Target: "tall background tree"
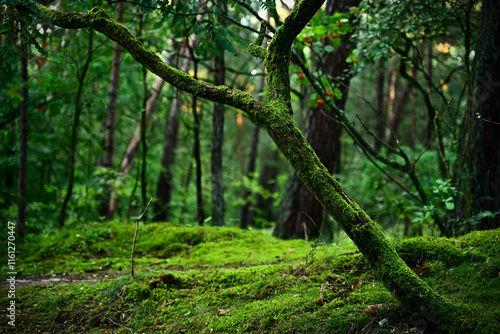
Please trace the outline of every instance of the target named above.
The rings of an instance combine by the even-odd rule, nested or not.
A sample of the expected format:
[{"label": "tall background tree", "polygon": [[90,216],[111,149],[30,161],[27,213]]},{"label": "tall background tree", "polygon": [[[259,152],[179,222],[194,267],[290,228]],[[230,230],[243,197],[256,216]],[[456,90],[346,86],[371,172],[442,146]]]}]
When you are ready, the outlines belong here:
[{"label": "tall background tree", "polygon": [[[500,30],[499,26],[500,10],[495,1],[482,1],[479,33],[476,44],[476,49],[472,66],[472,71],[467,78],[467,84],[472,95],[470,109],[464,115],[461,134],[460,166],[467,166],[457,168],[460,184],[466,189],[465,194],[461,197],[459,221],[465,219],[467,230],[476,229],[492,229],[500,227],[500,119],[499,111],[500,105]],[[465,39],[472,39],[472,16],[476,2],[466,2],[459,8],[467,14],[464,21]],[[465,54],[466,59],[471,57]]]},{"label": "tall background tree", "polygon": [[[111,169],[113,166],[113,161],[115,149],[115,132],[118,92],[120,79],[122,47],[118,43],[114,43],[110,77],[109,96],[107,114],[107,118],[104,127],[105,136],[104,145],[104,157],[100,166]],[[109,206],[111,191],[107,185],[104,187],[104,196],[101,203],[100,215],[109,219],[111,219]],[[120,2],[116,6],[116,17],[119,22],[123,21],[126,3]]]}]

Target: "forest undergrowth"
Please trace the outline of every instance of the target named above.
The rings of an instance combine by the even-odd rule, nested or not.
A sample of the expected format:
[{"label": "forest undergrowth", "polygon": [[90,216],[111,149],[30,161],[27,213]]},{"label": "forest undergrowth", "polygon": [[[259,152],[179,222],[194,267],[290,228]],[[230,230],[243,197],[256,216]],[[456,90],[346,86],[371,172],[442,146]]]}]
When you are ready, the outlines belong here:
[{"label": "forest undergrowth", "polygon": [[[35,284],[17,287],[16,327],[8,326],[6,315],[0,322],[0,333],[440,333],[500,333],[500,230],[476,232],[455,239],[413,238],[395,241],[399,254],[411,268],[441,295],[467,309],[467,315],[459,318],[447,328],[435,329],[432,324],[437,314],[431,310],[408,314],[386,288],[380,283],[350,240],[343,237],[333,244],[322,245],[302,240],[283,241],[260,232],[229,228],[176,226],[169,224],[142,224],[136,249],[135,278],[130,276],[130,255],[134,226],[134,222],[114,222],[89,225],[86,229],[74,230],[68,229],[58,234],[32,237],[18,251],[18,280],[63,277],[74,279],[90,279],[94,282]],[[6,310],[8,301],[5,287],[1,289],[0,309]]]}]

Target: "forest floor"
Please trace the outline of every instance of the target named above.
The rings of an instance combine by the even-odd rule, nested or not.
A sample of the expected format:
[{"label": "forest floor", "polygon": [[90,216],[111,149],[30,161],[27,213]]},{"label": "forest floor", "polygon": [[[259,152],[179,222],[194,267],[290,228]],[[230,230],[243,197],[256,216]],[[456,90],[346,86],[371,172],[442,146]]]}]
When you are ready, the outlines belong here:
[{"label": "forest floor", "polygon": [[411,268],[436,291],[467,311],[446,328],[437,329],[432,325],[437,314],[423,310],[409,315],[376,278],[350,240],[344,238],[333,244],[321,246],[301,240],[282,241],[257,231],[246,231],[235,228],[197,227],[174,226],[169,224],[142,224],[136,249],[135,278],[130,276],[130,253],[135,226],[134,222],[113,222],[100,224],[91,224],[83,230],[68,229],[60,233],[34,237],[18,247],[16,269],[16,327],[9,325],[6,311],[9,304],[6,267],[0,274],[2,285],[0,289],[0,333],[500,333],[500,230],[477,232],[455,239],[416,238],[394,241],[399,253]]}]

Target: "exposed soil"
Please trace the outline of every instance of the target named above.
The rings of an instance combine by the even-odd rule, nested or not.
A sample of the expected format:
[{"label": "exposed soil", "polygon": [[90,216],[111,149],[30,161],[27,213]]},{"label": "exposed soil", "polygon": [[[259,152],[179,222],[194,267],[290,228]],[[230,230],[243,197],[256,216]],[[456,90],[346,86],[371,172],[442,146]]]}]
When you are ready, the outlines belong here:
[{"label": "exposed soil", "polygon": [[[113,279],[120,275],[114,274],[110,275],[103,273],[98,274],[93,274],[89,276],[81,275],[52,276],[30,277],[16,278],[15,283],[16,287],[22,287],[39,284],[49,284],[72,283],[93,283],[98,282],[104,279]],[[4,279],[5,280],[0,281],[0,288],[7,288],[10,284],[10,282]]]}]

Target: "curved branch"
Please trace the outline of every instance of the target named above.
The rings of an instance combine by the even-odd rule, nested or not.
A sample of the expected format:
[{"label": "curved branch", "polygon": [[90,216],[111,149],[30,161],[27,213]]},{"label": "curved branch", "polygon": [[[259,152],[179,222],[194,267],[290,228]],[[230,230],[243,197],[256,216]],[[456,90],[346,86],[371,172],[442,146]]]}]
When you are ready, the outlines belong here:
[{"label": "curved branch", "polygon": [[106,13],[106,11],[99,7],[95,7],[86,12],[64,12],[50,9],[39,4],[37,5],[45,19],[49,20],[53,24],[60,27],[71,29],[92,28],[102,33],[114,41],[118,43],[128,51],[136,61],[143,65],[166,82],[179,89],[197,96],[214,102],[221,103],[240,109],[247,113],[255,122],[261,125],[264,124],[264,116],[269,110],[268,106],[258,101],[251,95],[236,89],[231,89],[226,86],[217,86],[195,79],[183,72],[167,65],[154,53],[149,50],[123,25],[118,23]]},{"label": "curved branch", "polygon": [[304,0],[295,6],[290,14],[282,25],[277,30],[274,36],[269,43],[267,55],[264,63],[268,74],[267,82],[268,86],[268,99],[277,107],[283,107],[288,113],[292,114],[292,108],[290,98],[290,83],[289,68],[291,49],[293,42],[297,36],[322,5],[325,0]]}]

